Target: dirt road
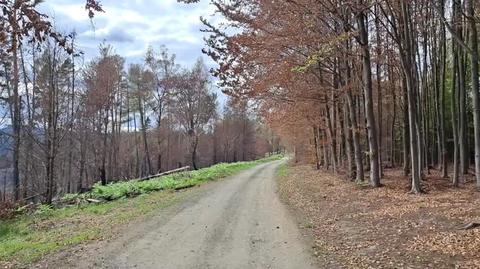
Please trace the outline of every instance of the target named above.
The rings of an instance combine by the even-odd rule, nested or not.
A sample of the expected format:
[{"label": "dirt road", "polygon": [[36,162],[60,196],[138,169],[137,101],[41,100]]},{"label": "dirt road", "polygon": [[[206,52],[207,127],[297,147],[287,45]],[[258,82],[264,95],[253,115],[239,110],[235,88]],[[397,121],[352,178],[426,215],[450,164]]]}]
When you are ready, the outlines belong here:
[{"label": "dirt road", "polygon": [[[131,228],[128,233],[113,241],[93,255],[76,263],[78,268],[129,268],[184,269],[197,268],[201,269],[214,268],[242,269],[255,268],[292,269],[315,268],[307,246],[303,242],[299,231],[292,217],[277,197],[274,176],[280,161],[261,165],[232,177],[213,184],[193,200],[184,203],[181,209],[167,218],[163,217],[154,218],[148,223]],[[93,260],[92,264],[87,260]]]}]

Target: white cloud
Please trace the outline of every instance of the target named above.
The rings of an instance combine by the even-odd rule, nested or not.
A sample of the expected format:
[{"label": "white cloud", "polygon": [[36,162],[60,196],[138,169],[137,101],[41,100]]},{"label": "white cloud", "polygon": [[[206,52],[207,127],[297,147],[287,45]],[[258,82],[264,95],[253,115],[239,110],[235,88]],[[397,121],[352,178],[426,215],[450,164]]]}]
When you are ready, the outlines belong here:
[{"label": "white cloud", "polygon": [[[126,58],[127,64],[141,61],[148,46],[158,47],[164,44],[170,52],[176,54],[178,63],[184,66],[192,66],[198,58],[203,56],[201,51],[204,46],[203,33],[199,31],[203,27],[200,21],[200,16],[208,17],[214,13],[215,8],[206,1],[190,5],[179,3],[175,0],[100,0],[106,13],[97,13],[94,19],[90,20],[84,6],[84,0],[49,0],[42,4],[41,11],[54,17],[56,27],[63,32],[70,32],[74,29],[77,33],[77,47],[84,52],[86,62],[95,57],[98,53],[99,44],[103,42],[113,45],[117,53]],[[209,68],[215,66],[211,59],[204,57]],[[216,23],[220,22],[217,16],[211,19]],[[221,104],[225,97],[220,93]]]},{"label": "white cloud", "polygon": [[[202,55],[201,50],[203,46],[203,34],[199,31],[202,27],[199,17],[213,15],[214,7],[209,5],[207,1],[203,1],[199,4],[188,5],[179,3],[175,0],[122,0],[103,0],[102,2],[105,13],[97,13],[93,21],[89,19],[83,5],[83,0],[50,0],[42,4],[42,10],[55,17],[57,27],[63,31],[68,32],[74,29],[78,32],[78,39],[79,47],[85,47],[92,48],[104,41],[112,44],[124,57],[137,56],[139,50],[145,48],[150,44],[154,46],[164,44],[174,53],[178,55],[179,60],[192,65],[196,59]],[[85,51],[87,60],[96,55],[90,55],[90,51]],[[182,51],[183,45],[187,46],[189,51]]]}]

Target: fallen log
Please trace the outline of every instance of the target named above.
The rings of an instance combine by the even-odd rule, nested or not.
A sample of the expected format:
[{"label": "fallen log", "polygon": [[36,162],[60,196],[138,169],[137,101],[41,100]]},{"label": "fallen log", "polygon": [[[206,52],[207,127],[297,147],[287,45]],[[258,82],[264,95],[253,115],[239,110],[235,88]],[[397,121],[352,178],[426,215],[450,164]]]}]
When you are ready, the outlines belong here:
[{"label": "fallen log", "polygon": [[37,197],[46,195],[46,191],[45,193],[38,193],[36,194],[22,199],[22,201],[28,201]]},{"label": "fallen log", "polygon": [[474,229],[480,227],[480,223],[473,222],[469,222],[471,223],[468,223],[459,227],[458,226],[458,230],[467,230]]},{"label": "fallen log", "polygon": [[153,175],[152,175],[145,177],[139,179],[139,181],[144,181],[149,180],[153,178],[169,175],[186,171],[190,170],[190,166],[185,166],[187,167],[184,167],[168,171]]}]

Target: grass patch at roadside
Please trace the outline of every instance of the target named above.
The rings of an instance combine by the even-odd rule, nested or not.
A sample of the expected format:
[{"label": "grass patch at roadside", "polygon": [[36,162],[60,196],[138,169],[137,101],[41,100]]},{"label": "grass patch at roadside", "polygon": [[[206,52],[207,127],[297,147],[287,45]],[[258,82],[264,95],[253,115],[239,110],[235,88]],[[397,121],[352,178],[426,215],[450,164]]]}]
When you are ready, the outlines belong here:
[{"label": "grass patch at roadside", "polygon": [[15,267],[28,264],[37,260],[46,255],[62,248],[93,240],[109,237],[112,230],[116,225],[123,224],[135,218],[172,204],[183,197],[173,192],[157,192],[150,195],[139,196],[131,199],[121,199],[108,203],[90,204],[54,209],[44,206],[33,214],[19,216],[14,219],[0,221],[0,268],[6,268]]},{"label": "grass patch at roadside", "polygon": [[280,178],[287,176],[288,172],[288,163],[282,163],[279,167],[277,171],[277,177]]},{"label": "grass patch at roadside", "polygon": [[147,181],[138,181],[114,183],[104,186],[96,185],[90,193],[75,195],[70,195],[65,199],[92,198],[110,200],[110,202],[94,204],[79,204],[56,209],[46,205],[40,206],[35,213],[21,215],[9,220],[0,220],[0,268],[10,268],[27,265],[65,247],[75,245],[89,241],[111,237],[113,228],[145,215],[155,210],[167,207],[186,198],[192,192],[174,192],[173,190],[182,189],[198,185],[204,182],[222,178],[263,163],[283,158],[277,155],[255,161],[226,164],[221,164],[191,172],[157,178]]},{"label": "grass patch at roadside", "polygon": [[199,184],[203,182],[213,180],[231,175],[239,171],[250,168],[259,164],[281,159],[283,155],[274,155],[269,157],[253,161],[230,163],[222,163],[198,170],[159,177],[144,181],[129,181],[112,183],[107,185],[96,184],[90,192],[82,194],[73,194],[65,196],[64,200],[69,201],[88,198],[101,199],[109,201],[127,197],[133,197],[138,195],[162,190],[175,189],[181,189],[191,187]]}]

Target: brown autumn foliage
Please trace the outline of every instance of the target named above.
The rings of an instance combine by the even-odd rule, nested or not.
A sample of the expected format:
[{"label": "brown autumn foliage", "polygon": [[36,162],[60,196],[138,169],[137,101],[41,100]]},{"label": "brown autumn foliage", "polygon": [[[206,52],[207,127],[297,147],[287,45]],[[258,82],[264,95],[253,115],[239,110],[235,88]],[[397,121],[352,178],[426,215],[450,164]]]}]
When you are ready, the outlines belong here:
[{"label": "brown autumn foliage", "polygon": [[477,28],[474,18],[478,13],[478,2],[473,0],[432,2],[424,1],[320,1],[302,0],[274,2],[270,1],[237,1],[233,3],[211,0],[226,21],[219,25],[212,25],[206,17],[202,19],[209,37],[206,41],[205,53],[218,63],[219,67],[213,72],[220,80],[225,92],[233,97],[256,101],[263,114],[283,137],[295,137],[302,132],[311,146],[298,147],[295,154],[320,166],[346,170],[349,177],[360,181],[364,181],[364,171],[368,171],[372,186],[380,186],[381,171],[384,167],[403,166],[404,173],[411,175],[413,193],[422,193],[421,180],[431,167],[442,169],[442,177],[448,177],[448,163],[453,161],[452,185],[457,186],[469,171],[470,164],[475,164],[475,175],[480,185],[480,159],[473,156],[480,154],[480,116],[476,109],[480,106],[478,95],[478,75],[467,76],[478,73]]},{"label": "brown autumn foliage", "polygon": [[[478,34],[479,1],[470,0],[458,1],[369,1],[357,0],[317,1],[305,0],[283,1],[240,1],[230,2],[211,0],[226,21],[216,26],[204,18],[205,32],[209,33],[204,52],[220,65],[214,72],[229,95],[256,103],[261,113],[294,155],[294,162],[311,164],[292,168],[280,186],[290,204],[309,222],[316,241],[316,251],[324,268],[478,268],[479,257],[473,249],[479,245],[478,222],[478,189],[480,185],[480,120]],[[368,176],[372,189],[363,183]],[[358,185],[341,179],[357,180]]]}]

